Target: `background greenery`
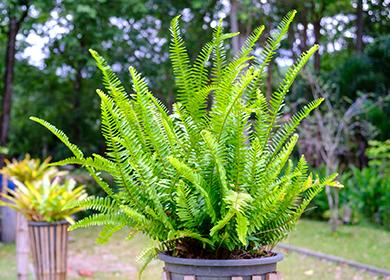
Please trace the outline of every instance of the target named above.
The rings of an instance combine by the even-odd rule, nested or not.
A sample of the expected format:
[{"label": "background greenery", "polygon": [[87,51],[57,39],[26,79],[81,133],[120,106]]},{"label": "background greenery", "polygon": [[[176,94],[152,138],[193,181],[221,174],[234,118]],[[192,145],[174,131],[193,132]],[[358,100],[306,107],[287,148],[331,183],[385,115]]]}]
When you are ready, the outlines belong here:
[{"label": "background greenery", "polygon": [[[57,159],[68,155],[66,149],[48,133],[28,120],[28,116],[33,115],[41,117],[62,128],[70,138],[87,152],[102,152],[105,148],[98,132],[99,101],[94,90],[100,87],[100,77],[87,50],[91,47],[110,59],[109,63],[123,80],[125,87],[129,87],[128,66],[132,65],[147,78],[152,91],[169,106],[175,98],[172,78],[168,57],[169,22],[174,15],[182,14],[184,34],[191,54],[197,54],[200,46],[209,39],[204,31],[215,24],[223,16],[225,28],[247,35],[257,26],[263,24],[268,28],[265,33],[270,33],[285,13],[293,8],[298,10],[298,15],[272,66],[267,69],[267,79],[263,89],[268,93],[276,88],[291,61],[315,42],[321,43],[321,50],[306,69],[307,73],[294,84],[288,102],[293,111],[307,99],[312,100],[314,95],[326,96],[329,102],[299,131],[302,136],[298,146],[314,168],[323,169],[324,173],[331,172],[322,166],[343,171],[343,182],[347,187],[337,195],[340,202],[338,216],[340,220],[348,223],[369,222],[389,227],[389,165],[369,164],[374,158],[367,153],[368,142],[373,139],[384,141],[390,138],[390,123],[388,119],[390,112],[389,90],[390,58],[390,4],[383,0],[370,1],[356,0],[261,1],[243,0],[222,1],[214,0],[184,0],[166,1],[148,0],[115,1],[63,0],[59,1],[29,0],[5,0],[0,2],[0,55],[2,59],[0,74],[4,76],[8,65],[5,61],[10,23],[28,10],[16,37],[16,48],[11,109],[11,122],[6,144],[9,157],[22,157],[27,151],[38,158],[50,155]],[[306,214],[314,218],[325,219],[330,217],[328,196],[323,192]],[[0,80],[0,89],[5,88],[5,79]],[[78,179],[84,180],[85,175],[78,173]],[[383,142],[382,147],[389,147],[389,142]],[[293,112],[285,111],[286,119]],[[38,41],[41,51],[35,51]],[[97,192],[91,184],[90,191]],[[233,45],[230,54],[235,50]],[[324,126],[319,125],[321,119]]]}]

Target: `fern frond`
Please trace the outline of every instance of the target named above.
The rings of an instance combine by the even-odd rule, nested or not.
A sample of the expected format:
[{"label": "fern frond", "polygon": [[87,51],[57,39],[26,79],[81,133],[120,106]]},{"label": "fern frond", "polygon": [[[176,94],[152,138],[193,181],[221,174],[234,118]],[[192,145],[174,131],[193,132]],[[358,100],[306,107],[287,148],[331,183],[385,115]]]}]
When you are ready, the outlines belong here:
[{"label": "fern frond", "polygon": [[228,188],[227,182],[226,171],[224,165],[224,156],[223,154],[224,152],[218,144],[212,133],[204,129],[201,133],[202,137],[206,144],[216,165],[219,176],[219,180],[221,185],[221,197],[223,197],[227,194]]},{"label": "fern frond", "polygon": [[278,151],[288,138],[296,129],[301,122],[303,120],[315,109],[322,103],[324,99],[320,98],[313,101],[306,105],[300,110],[292,116],[290,120],[280,128],[278,129],[273,137],[273,141],[272,146],[273,152],[276,153]]},{"label": "fern frond", "polygon": [[144,271],[147,266],[152,260],[156,258],[158,251],[159,251],[157,246],[154,244],[152,245],[147,247],[140,252],[137,257],[136,260],[137,263],[141,264],[141,266],[138,273],[138,280],[141,280],[142,275]]},{"label": "fern frond", "polygon": [[239,57],[244,57],[248,56],[253,49],[256,43],[259,39],[261,35],[265,28],[264,25],[263,25],[254,29],[254,30],[248,37],[243,44],[243,45],[240,51]]},{"label": "fern frond", "polygon": [[194,170],[188,166],[184,163],[175,158],[171,157],[167,157],[169,161],[182,177],[186,179],[194,185],[194,186],[200,193],[204,199],[209,212],[210,217],[215,221],[216,217],[216,214],[211,201],[210,196],[207,185],[205,181],[200,174],[199,174]]},{"label": "fern frond", "polygon": [[236,218],[236,229],[238,237],[242,244],[245,246],[247,245],[247,234],[249,221],[248,220],[243,214],[239,213],[237,213]]},{"label": "fern frond", "polygon": [[303,53],[295,64],[291,67],[289,69],[286,74],[277,91],[273,93],[270,102],[271,107],[271,111],[275,116],[279,112],[284,98],[289,90],[296,77],[302,69],[306,64],[312,55],[317,51],[319,47],[318,45],[315,45],[308,50],[308,51]]},{"label": "fern frond", "polygon": [[118,225],[116,226],[110,225],[105,225],[101,230],[96,240],[96,241],[98,244],[102,244],[107,243],[110,238],[111,238],[113,234],[121,230],[126,226],[122,225]]},{"label": "fern frond", "polygon": [[190,64],[190,60],[183,40],[181,36],[180,31],[179,20],[180,16],[176,16],[171,22],[170,30],[171,34],[170,53],[170,57],[175,78],[178,89],[177,99],[185,104],[188,102],[188,98],[192,95],[193,91],[192,77],[191,73]]},{"label": "fern frond", "polygon": [[112,213],[116,211],[117,211],[116,205],[114,200],[113,202],[109,197],[97,197],[91,196],[87,198],[86,199],[77,201],[73,201],[69,203],[64,206],[64,209],[68,209],[77,208],[88,209],[95,210],[101,213],[107,214],[108,213]]},{"label": "fern frond", "polygon": [[184,227],[195,227],[200,224],[200,212],[198,206],[198,200],[196,195],[192,193],[188,187],[187,187],[183,181],[180,181],[177,186],[177,194],[176,201],[177,205],[176,210],[179,218],[183,224]]},{"label": "fern frond", "polygon": [[318,45],[314,45],[310,50],[305,53],[303,53],[296,63],[290,67],[285,76],[283,80],[280,84],[278,89],[272,95],[270,101],[270,111],[268,120],[268,125],[265,139],[269,139],[271,132],[275,125],[278,114],[282,108],[284,99],[290,88],[293,82],[298,74],[308,61],[309,59],[319,47]]},{"label": "fern frond", "polygon": [[292,10],[285,15],[282,19],[277,28],[276,32],[272,34],[268,39],[267,37],[267,42],[262,52],[261,51],[259,62],[258,61],[260,71],[259,76],[262,77],[265,69],[268,65],[279,46],[283,38],[288,31],[290,25],[296,15],[296,11]]},{"label": "fern frond", "polygon": [[40,124],[46,128],[54,134],[60,140],[64,143],[75,156],[77,158],[83,158],[83,156],[84,156],[82,152],[76,145],[71,143],[65,133],[61,130],[60,130],[53,125],[46,121],[38,118],[36,117],[30,117],[30,120],[34,121]]},{"label": "fern frond", "polygon": [[120,80],[119,79],[111,69],[105,59],[98,54],[95,50],[91,49],[89,49],[89,51],[93,58],[95,59],[97,67],[100,69],[103,75],[103,85],[104,85],[106,89],[114,99],[119,101],[126,102],[127,100],[127,94]]},{"label": "fern frond", "polygon": [[78,221],[74,224],[69,227],[69,230],[73,230],[92,226],[98,226],[113,225],[111,226],[127,225],[131,226],[131,224],[128,220],[127,222],[126,219],[123,215],[119,215],[118,213],[114,214],[105,214],[102,213],[98,214],[93,214]]}]

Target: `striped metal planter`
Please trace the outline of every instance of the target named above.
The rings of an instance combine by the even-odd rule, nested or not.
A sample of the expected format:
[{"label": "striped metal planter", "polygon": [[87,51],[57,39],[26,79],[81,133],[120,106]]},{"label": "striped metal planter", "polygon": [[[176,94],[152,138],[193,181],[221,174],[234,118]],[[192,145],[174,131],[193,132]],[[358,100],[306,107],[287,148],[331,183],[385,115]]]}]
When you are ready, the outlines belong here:
[{"label": "striped metal planter", "polygon": [[158,256],[165,264],[163,275],[163,280],[277,280],[281,279],[280,275],[276,271],[276,264],[283,259],[283,255],[278,252],[275,256],[262,258],[249,259],[227,260],[197,259],[190,259],[173,257],[165,254],[159,254]]},{"label": "striped metal planter", "polygon": [[69,225],[67,221],[62,221],[50,223],[44,222],[35,222],[29,221],[28,223],[31,251],[34,264],[35,275],[37,280],[65,280],[67,271],[68,232],[67,230]]}]

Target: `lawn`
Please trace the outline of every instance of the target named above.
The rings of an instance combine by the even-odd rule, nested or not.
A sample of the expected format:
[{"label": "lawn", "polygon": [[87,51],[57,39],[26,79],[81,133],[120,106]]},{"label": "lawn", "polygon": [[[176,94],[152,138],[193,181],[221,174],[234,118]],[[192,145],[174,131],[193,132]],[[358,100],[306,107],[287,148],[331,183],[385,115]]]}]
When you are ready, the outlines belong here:
[{"label": "lawn", "polygon": [[[138,235],[131,241],[124,240],[126,232],[119,233],[108,243],[104,245],[96,245],[94,239],[97,234],[97,229],[88,229],[72,232],[71,236],[69,260],[69,279],[81,279],[80,273],[86,275],[93,273],[92,279],[136,279],[136,274],[139,267],[135,261],[136,255],[150,243],[144,236]],[[374,228],[353,226],[349,227],[342,227],[338,233],[328,236],[329,233],[327,223],[308,221],[302,221],[288,240],[291,244],[338,255],[359,261],[364,261],[388,269],[390,233]],[[287,253],[284,261],[280,263],[279,268],[285,280],[304,279],[317,279],[321,280],[342,279],[382,279],[365,272],[304,256],[293,253]],[[5,280],[15,279],[14,245],[0,245],[0,279]],[[145,272],[143,279],[148,280],[160,280],[162,263],[154,260]],[[370,261],[370,257],[381,256],[383,258]],[[362,254],[360,248],[365,248]]]},{"label": "lawn", "polygon": [[333,233],[329,232],[329,227],[326,223],[322,222],[307,220],[301,220],[298,225],[295,231],[291,233],[285,242],[297,246],[329,254],[335,255],[367,264],[390,270],[390,232],[379,228],[375,228],[371,226],[341,226],[337,232]]}]

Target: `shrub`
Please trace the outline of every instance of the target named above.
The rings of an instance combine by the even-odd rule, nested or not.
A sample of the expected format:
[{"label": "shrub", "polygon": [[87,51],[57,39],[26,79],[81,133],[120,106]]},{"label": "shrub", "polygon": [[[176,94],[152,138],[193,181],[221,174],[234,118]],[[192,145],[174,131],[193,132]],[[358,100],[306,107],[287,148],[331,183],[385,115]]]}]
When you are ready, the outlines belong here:
[{"label": "shrub", "polygon": [[[366,151],[369,161],[369,165],[362,169],[352,166],[341,175],[341,182],[347,187],[340,192],[340,218],[346,223],[358,223],[364,221],[384,226],[390,228],[390,140],[382,141],[369,141],[369,147]],[[305,215],[306,217],[318,219],[325,219],[329,218],[329,208],[325,193],[321,193],[311,202]],[[325,167],[317,168],[318,174],[325,174]]]},{"label": "shrub", "polygon": [[366,153],[370,160],[369,165],[361,170],[355,167],[351,167],[351,171],[347,172],[345,176],[343,176],[343,180],[348,187],[343,194],[343,198],[348,205],[350,207],[364,217],[371,222],[390,227],[390,140],[382,141],[373,140],[369,142],[369,147],[366,152]]},{"label": "shrub", "polygon": [[387,178],[380,173],[378,167],[373,166],[367,167],[360,170],[353,166],[350,171],[343,176],[343,181],[346,186],[345,190],[341,193],[343,202],[347,206],[352,210],[352,215],[362,218],[364,217],[367,221],[385,226],[390,228],[390,179],[387,175]]}]

